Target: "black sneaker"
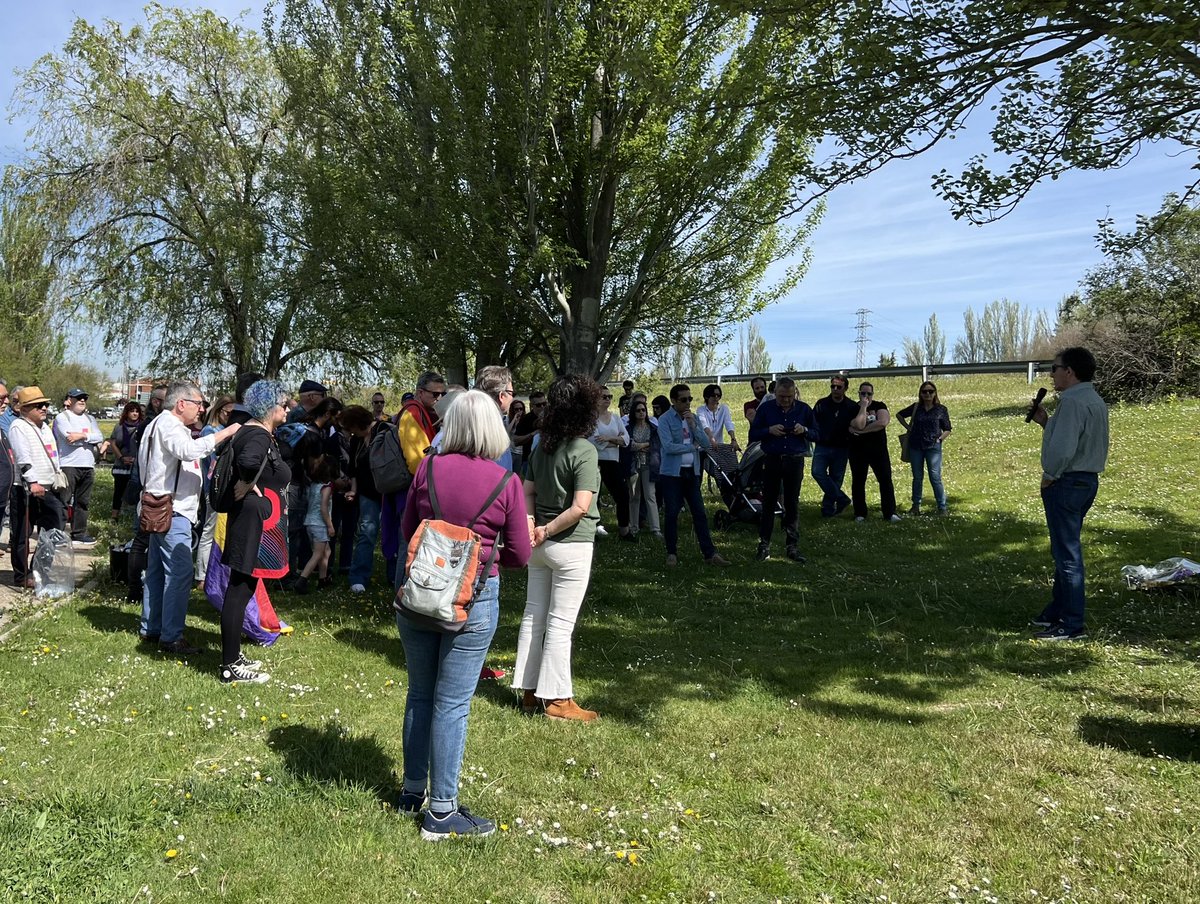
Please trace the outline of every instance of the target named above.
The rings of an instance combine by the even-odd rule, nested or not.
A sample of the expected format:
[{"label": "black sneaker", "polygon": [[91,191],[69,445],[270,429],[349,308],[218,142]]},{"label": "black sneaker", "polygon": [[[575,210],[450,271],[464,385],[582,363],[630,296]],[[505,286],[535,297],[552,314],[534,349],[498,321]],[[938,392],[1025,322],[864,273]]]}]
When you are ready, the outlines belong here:
[{"label": "black sneaker", "polygon": [[635,542],[638,540],[637,535],[631,532],[627,532],[620,535],[620,539],[624,541]]},{"label": "black sneaker", "polygon": [[494,833],[495,825],[492,821],[472,815],[465,807],[460,806],[457,811],[439,815],[430,810],[426,810],[420,833],[422,840],[435,842],[460,837],[485,837]]},{"label": "black sneaker", "polygon": [[309,581],[308,577],[302,575],[296,579],[291,589],[294,592],[301,595],[306,595],[309,591]]},{"label": "black sneaker", "polygon": [[90,548],[96,545],[97,541],[95,538],[85,534],[81,536],[72,538],[72,544],[74,548]]},{"label": "black sneaker", "polygon": [[756,560],[761,561],[765,561],[771,559],[769,545],[760,541],[757,549],[756,556]]},{"label": "black sneaker", "polygon": [[1041,615],[1040,615],[1028,621],[1030,626],[1044,629],[1052,628],[1059,623]]},{"label": "black sneaker", "polygon": [[139,632],[139,643],[141,643],[149,645],[158,644],[160,639],[160,634],[143,634]]},{"label": "black sneaker", "polygon": [[786,553],[787,558],[800,564],[804,564],[806,562],[806,558],[802,555],[796,546],[787,546]]},{"label": "black sneaker", "polygon": [[268,682],[271,677],[267,673],[248,668],[238,663],[221,666],[219,673],[221,683],[232,684],[244,683],[249,684],[262,684]]},{"label": "black sneaker", "polygon": [[251,670],[258,671],[262,669],[263,665],[262,661],[248,659],[243,652],[239,652],[238,657],[234,664]]},{"label": "black sneaker", "polygon": [[396,808],[399,813],[415,816],[419,814],[425,803],[425,794],[402,790],[397,798]]},{"label": "black sneaker", "polygon": [[170,643],[159,643],[159,651],[171,655],[195,655],[203,652],[200,648],[189,645],[182,637],[178,640]]},{"label": "black sneaker", "polygon": [[838,515],[852,504],[852,500],[848,499],[840,500],[836,503],[834,515]]},{"label": "black sneaker", "polygon": [[1072,641],[1085,639],[1087,635],[1084,629],[1069,630],[1063,625],[1060,624],[1039,632],[1034,635],[1034,639],[1049,641]]}]

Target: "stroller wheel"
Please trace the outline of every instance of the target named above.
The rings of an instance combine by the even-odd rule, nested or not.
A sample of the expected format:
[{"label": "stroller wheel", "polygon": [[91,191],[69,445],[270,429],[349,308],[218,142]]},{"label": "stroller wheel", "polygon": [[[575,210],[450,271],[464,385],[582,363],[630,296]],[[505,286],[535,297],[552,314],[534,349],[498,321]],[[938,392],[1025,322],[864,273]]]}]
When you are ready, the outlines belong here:
[{"label": "stroller wheel", "polygon": [[729,513],[722,509],[715,512],[713,520],[714,526],[717,530],[724,530],[729,526],[730,520]]}]

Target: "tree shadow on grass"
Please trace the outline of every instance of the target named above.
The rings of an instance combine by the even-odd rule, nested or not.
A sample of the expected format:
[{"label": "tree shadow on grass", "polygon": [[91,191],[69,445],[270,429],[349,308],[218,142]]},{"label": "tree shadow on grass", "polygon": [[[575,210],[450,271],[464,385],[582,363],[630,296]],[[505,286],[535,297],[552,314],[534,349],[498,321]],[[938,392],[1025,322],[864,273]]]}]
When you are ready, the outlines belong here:
[{"label": "tree shadow on grass", "polygon": [[384,802],[394,806],[398,795],[399,786],[392,759],[374,737],[353,734],[337,724],[328,724],[322,728],[299,725],[288,725],[272,729],[269,734],[270,743],[283,758],[285,766],[297,778],[325,785],[366,788]]},{"label": "tree shadow on grass", "polygon": [[[1047,685],[1067,675],[1083,676],[1100,661],[1094,645],[1043,645],[1030,640],[1027,619],[1043,605],[1054,571],[1036,509],[1022,517],[1019,512],[960,513],[947,519],[908,519],[901,525],[814,518],[802,522],[808,565],[753,561],[754,533],[727,532],[719,542],[734,566],[719,570],[704,566],[681,528],[679,569],[663,569],[659,550],[645,544],[615,553],[598,545],[592,587],[575,633],[574,672],[585,685],[586,702],[608,716],[636,723],[652,718],[662,697],[726,701],[754,687],[832,717],[914,724],[943,713],[947,699],[996,675],[1014,675]],[[1187,530],[1179,518],[1155,511],[1155,526],[1116,527],[1096,517],[1086,529],[1100,531],[1110,560],[1093,567],[1093,584],[1113,585],[1112,550],[1131,556],[1156,542],[1157,533]],[[1113,598],[1099,595],[1092,600],[1093,620],[1107,619]],[[503,608],[499,645],[509,640],[516,616]]]},{"label": "tree shadow on grass", "polygon": [[1200,761],[1200,727],[1196,723],[1139,721],[1118,717],[1103,717],[1087,715],[1080,719],[1077,731],[1081,740],[1095,746],[1112,748],[1150,758],[1164,757],[1184,761]]}]

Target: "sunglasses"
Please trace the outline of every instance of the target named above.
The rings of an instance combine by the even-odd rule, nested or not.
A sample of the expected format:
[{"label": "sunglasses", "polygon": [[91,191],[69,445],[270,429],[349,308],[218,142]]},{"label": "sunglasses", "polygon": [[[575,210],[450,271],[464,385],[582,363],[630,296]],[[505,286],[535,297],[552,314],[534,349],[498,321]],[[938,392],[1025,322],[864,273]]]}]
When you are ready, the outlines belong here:
[{"label": "sunglasses", "polygon": [[37,410],[47,410],[51,405],[47,402],[41,402],[28,407]]},{"label": "sunglasses", "polygon": [[860,397],[872,397],[874,392],[866,391],[860,391]]},{"label": "sunglasses", "polygon": [[693,399],[693,397],[689,395],[690,396],[682,396],[675,399],[675,402],[683,402],[690,403]]},{"label": "sunglasses", "polygon": [[930,395],[935,394],[936,391],[933,389],[921,389],[920,394],[924,395],[928,394]]},{"label": "sunglasses", "polygon": [[440,398],[444,397],[448,393],[445,390],[441,391],[434,391],[426,389],[420,390],[429,394],[435,398]]},{"label": "sunglasses", "polygon": [[1053,363],[1051,369],[1051,373],[1053,373],[1060,369],[1064,370],[1068,369],[1066,365],[1057,363]]}]

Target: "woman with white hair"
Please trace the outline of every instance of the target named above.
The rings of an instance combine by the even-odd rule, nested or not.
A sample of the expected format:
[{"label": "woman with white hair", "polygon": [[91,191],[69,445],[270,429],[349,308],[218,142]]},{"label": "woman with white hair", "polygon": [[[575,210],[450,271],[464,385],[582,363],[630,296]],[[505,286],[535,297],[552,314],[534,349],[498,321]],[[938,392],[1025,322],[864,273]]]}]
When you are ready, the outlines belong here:
[{"label": "woman with white hair", "polygon": [[[499,606],[499,566],[522,567],[528,562],[532,546],[521,481],[494,461],[507,451],[511,442],[494,399],[480,390],[458,393],[445,413],[438,452],[423,459],[412,478],[401,530],[405,537],[414,536],[422,520],[436,518],[474,530],[482,540],[479,552],[481,568],[489,562],[494,544],[501,543],[497,557],[460,633],[444,633],[421,625],[400,613],[397,622],[405,652],[409,682],[403,726],[404,774],[399,810],[418,814],[428,794],[428,809],[422,821],[421,837],[432,842],[454,837],[491,835],[495,823],[475,815],[458,803],[458,783],[465,746],[468,710],[497,625]],[[439,515],[435,515],[430,486],[430,472],[434,474]]]}]

